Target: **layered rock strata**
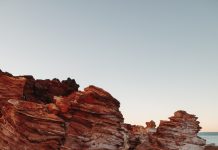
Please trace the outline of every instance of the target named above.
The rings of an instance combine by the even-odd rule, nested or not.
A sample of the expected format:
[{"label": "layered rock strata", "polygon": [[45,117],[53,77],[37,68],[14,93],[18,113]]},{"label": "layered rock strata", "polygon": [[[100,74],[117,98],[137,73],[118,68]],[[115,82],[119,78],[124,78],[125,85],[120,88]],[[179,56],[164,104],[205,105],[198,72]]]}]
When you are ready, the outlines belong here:
[{"label": "layered rock strata", "polygon": [[148,133],[145,127],[143,126],[136,125],[124,124],[124,125],[128,132],[127,131],[128,139],[128,146],[129,150],[135,150],[137,146],[144,142],[148,141]]},{"label": "layered rock strata", "polygon": [[169,118],[171,120],[167,121],[161,121],[159,126],[157,129],[156,133],[149,135],[149,143],[147,142],[142,144],[138,146],[138,150],[146,150],[150,148],[150,149],[167,150],[203,150],[206,143],[207,142],[203,139],[197,136],[197,134],[201,128],[199,125],[200,121],[197,121],[198,118],[194,115],[188,114],[187,112],[183,111],[176,111],[173,116]]},{"label": "layered rock strata", "polygon": [[[86,149],[121,149],[125,148],[124,140],[126,131],[122,126],[123,122],[123,117],[119,110],[120,103],[108,93],[102,89],[92,86],[84,89],[84,91],[77,91],[78,87],[74,80],[68,80],[60,82],[52,80],[35,80],[30,76],[22,76],[17,77],[9,76],[5,73],[1,73],[0,76],[1,96],[0,100],[1,114],[0,130],[1,135],[0,140],[0,149],[38,149],[42,150],[55,149],[69,149],[73,150]],[[55,87],[58,90],[54,90]]]},{"label": "layered rock strata", "polygon": [[76,92],[72,94],[65,98],[60,97],[55,99],[55,105],[59,108],[60,112],[59,111],[60,116],[66,120],[66,132],[65,141],[61,149],[76,149],[74,150],[83,149],[111,149],[109,150],[119,149],[123,148],[124,144],[124,131],[121,126],[123,122],[123,117],[119,110],[120,103],[115,99],[108,93],[102,89],[98,88],[94,86],[90,86],[87,88],[85,88],[83,92]]},{"label": "layered rock strata", "polygon": [[162,121],[156,131],[156,126],[154,121],[146,122],[147,127],[127,124],[124,123],[122,113],[119,111],[120,103],[107,92],[100,88],[93,86],[89,86],[82,91],[78,91],[79,85],[72,79],[61,81],[57,79],[49,80],[37,80],[30,76],[16,76],[0,71],[0,150],[7,150],[82,150],[149,150],[147,149],[156,150],[183,150],[187,149],[200,150],[205,146],[205,141],[196,136],[200,128],[196,117],[183,111],[177,111],[172,118],[171,116],[169,121]]},{"label": "layered rock strata", "polygon": [[0,102],[4,100],[12,99],[13,98],[18,99],[22,99],[23,95],[24,88],[23,88],[25,85],[26,79],[22,77],[14,77],[9,74],[5,73],[4,73],[0,71]]},{"label": "layered rock strata", "polygon": [[63,143],[65,136],[65,124],[64,120],[57,116],[52,114],[48,113],[45,105],[24,101],[17,99],[10,99],[1,106],[0,129],[0,149],[3,150],[49,150],[58,149]]}]

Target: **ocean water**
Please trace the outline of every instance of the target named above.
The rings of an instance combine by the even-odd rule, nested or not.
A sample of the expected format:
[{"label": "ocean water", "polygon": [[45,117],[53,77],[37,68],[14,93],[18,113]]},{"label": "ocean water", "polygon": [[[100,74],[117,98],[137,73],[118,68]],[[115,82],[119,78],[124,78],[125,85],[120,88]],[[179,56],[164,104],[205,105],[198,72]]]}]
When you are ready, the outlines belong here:
[{"label": "ocean water", "polygon": [[218,146],[218,132],[201,132],[197,135],[207,140],[207,144],[209,144],[213,143]]}]

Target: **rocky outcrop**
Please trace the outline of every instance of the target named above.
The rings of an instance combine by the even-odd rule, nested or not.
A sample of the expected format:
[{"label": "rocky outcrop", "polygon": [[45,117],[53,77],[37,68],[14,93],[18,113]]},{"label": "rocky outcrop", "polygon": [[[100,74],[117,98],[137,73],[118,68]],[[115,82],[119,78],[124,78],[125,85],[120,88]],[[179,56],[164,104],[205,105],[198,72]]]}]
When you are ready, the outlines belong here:
[{"label": "rocky outcrop", "polygon": [[146,128],[143,126],[136,125],[124,124],[124,127],[127,129],[128,133],[127,131],[128,139],[128,146],[129,150],[135,150],[136,147],[142,143],[146,141],[148,141],[148,134]]},{"label": "rocky outcrop", "polygon": [[205,144],[204,140],[196,136],[200,128],[196,117],[183,111],[177,111],[172,118],[171,116],[169,121],[162,121],[157,129],[154,121],[146,122],[146,127],[134,125],[125,124],[122,114],[119,110],[120,104],[112,95],[100,88],[93,86],[89,86],[82,91],[78,91],[78,84],[72,79],[61,81],[57,79],[49,80],[37,80],[30,76],[16,76],[0,71],[0,149],[5,150],[58,150],[149,150],[147,149],[156,150],[182,150],[189,149],[198,150],[202,149]]},{"label": "rocky outcrop", "polygon": [[11,75],[7,73],[4,73],[0,71],[0,102],[6,100],[13,98],[18,99],[22,99],[23,95],[23,88],[25,84],[26,80],[25,78],[21,77],[14,77]]},{"label": "rocky outcrop", "polygon": [[147,141],[148,141],[148,135],[152,134],[156,132],[156,127],[155,129],[156,125],[155,123],[152,119],[150,122],[146,122],[146,127],[137,125],[126,124],[122,125],[125,127],[123,128],[126,128],[128,132],[127,131],[128,141],[128,149],[131,150],[135,150],[137,146]]},{"label": "rocky outcrop", "polygon": [[123,121],[123,117],[119,110],[120,103],[108,93],[102,89],[92,86],[84,89],[84,91],[78,91],[78,86],[73,79],[60,82],[56,80],[36,80],[30,76],[14,77],[2,73],[0,77],[1,95],[1,99],[2,103],[0,104],[1,110],[0,135],[0,149],[14,149],[18,150],[25,149],[61,149],[65,150],[94,149],[109,149],[107,150],[121,149],[125,148],[125,137],[126,129],[122,127]]},{"label": "rocky outcrop", "polygon": [[2,72],[0,69],[0,100],[6,100],[12,98],[22,99],[39,103],[51,103],[54,96],[66,96],[74,92],[78,91],[79,86],[75,81],[74,79],[68,78],[67,80],[59,81],[58,79],[48,80],[50,79],[44,80],[36,80],[31,76],[14,76],[7,72]]},{"label": "rocky outcrop", "polygon": [[58,79],[48,80],[36,80],[31,76],[23,76],[26,80],[25,85],[23,89],[23,95],[26,100],[32,101],[36,101],[39,103],[51,103],[54,96],[66,96],[72,93],[73,92],[78,91],[79,86],[75,81],[74,79],[68,78],[67,80],[59,81]]},{"label": "rocky outcrop", "polygon": [[152,119],[150,122],[146,122],[146,131],[149,133],[155,133],[156,131],[156,125],[154,121]]},{"label": "rocky outcrop", "polygon": [[124,131],[121,126],[123,122],[123,117],[119,110],[120,103],[108,93],[102,89],[98,88],[94,86],[90,86],[87,88],[85,88],[83,92],[77,92],[73,93],[67,97],[64,98],[60,97],[56,97],[54,104],[59,108],[60,112],[60,116],[66,120],[66,134],[65,141],[61,149],[71,149],[75,150],[82,149],[106,149],[110,150],[119,149],[123,148],[124,141],[124,137],[123,133]]},{"label": "rocky outcrop", "polygon": [[197,136],[197,134],[201,128],[199,125],[199,121],[197,121],[197,117],[194,115],[188,114],[187,112],[183,111],[176,111],[173,116],[169,118],[171,120],[167,121],[161,121],[159,127],[157,128],[157,132],[149,136],[149,144],[148,142],[138,146],[138,150],[146,150],[150,148],[150,149],[171,150],[203,150],[206,143],[206,141]]},{"label": "rocky outcrop", "polygon": [[46,105],[29,102],[16,99],[11,99],[6,102],[4,102],[1,106],[0,129],[0,149],[3,150],[48,150],[59,149],[63,142],[65,135],[65,124],[64,120],[57,116],[52,114],[49,114],[45,106]]}]

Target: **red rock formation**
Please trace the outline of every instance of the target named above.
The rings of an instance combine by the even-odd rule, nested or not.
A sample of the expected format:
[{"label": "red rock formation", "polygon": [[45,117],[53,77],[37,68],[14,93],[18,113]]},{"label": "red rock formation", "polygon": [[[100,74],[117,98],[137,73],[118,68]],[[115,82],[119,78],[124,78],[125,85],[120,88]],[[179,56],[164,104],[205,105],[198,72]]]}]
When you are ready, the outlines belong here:
[{"label": "red rock formation", "polygon": [[154,121],[152,119],[150,122],[146,122],[146,127],[137,125],[124,124],[124,127],[127,129],[128,133],[127,131],[128,139],[128,146],[129,150],[135,150],[137,146],[143,143],[148,141],[149,140],[148,137],[149,135],[154,133],[156,132],[156,128],[155,128],[156,126]]},{"label": "red rock formation", "polygon": [[149,143],[144,143],[139,146],[138,145],[138,150],[146,150],[150,148],[156,149],[167,150],[203,150],[206,143],[206,141],[197,136],[197,134],[201,128],[199,125],[199,121],[197,121],[197,117],[195,115],[191,115],[187,113],[184,111],[178,111],[174,113],[174,116],[170,117],[170,121],[161,121],[156,133],[149,136]]},{"label": "red rock formation", "polygon": [[31,76],[24,76],[22,77],[26,78],[26,82],[23,91],[24,89],[23,95],[24,93],[24,98],[31,101],[37,101],[39,104],[40,102],[47,103],[51,103],[53,96],[66,96],[72,93],[73,92],[78,91],[79,85],[77,84],[76,83],[74,79],[67,78],[69,79],[65,80],[64,79],[61,83],[58,79],[48,80],[36,80]]},{"label": "red rock formation", "polygon": [[74,80],[69,79],[61,82],[57,79],[51,80],[36,80],[31,76],[21,76],[15,77],[8,73],[0,72],[0,149],[3,150],[62,150],[132,150],[136,149],[141,150],[155,149],[162,150],[169,150],[193,148],[201,148],[205,143],[205,141],[197,137],[197,133],[200,129],[199,124],[196,117],[183,111],[176,112],[174,116],[170,117],[170,121],[162,121],[156,132],[155,128],[156,124],[152,121],[146,123],[147,127],[124,124],[122,115],[119,110],[120,103],[107,92],[100,88],[93,86],[89,86],[82,91],[78,91],[78,86]]},{"label": "red rock formation", "polygon": [[[62,111],[61,116],[67,120],[66,133],[66,139],[62,149],[76,149],[74,150],[81,149],[108,149],[112,150],[122,148],[124,139],[123,136],[123,130],[121,127],[123,120],[122,114],[120,113],[119,108],[120,105],[118,101],[112,97],[109,93],[106,92],[102,89],[93,86],[89,86],[91,87],[85,88],[84,92],[77,92],[72,94],[65,98],[56,100],[56,104],[59,109],[65,111]],[[69,106],[63,108],[65,105]]]},{"label": "red rock formation", "polygon": [[75,80],[69,78],[60,82],[58,79],[48,80],[36,80],[31,76],[18,76],[16,77],[6,72],[2,72],[0,69],[0,99],[6,99],[15,98],[22,99],[39,103],[49,103],[53,100],[53,96],[66,96],[74,92],[78,91],[79,86],[75,81]]},{"label": "red rock formation", "polygon": [[146,122],[146,130],[148,133],[152,132],[152,133],[156,132],[156,125],[154,121],[152,119],[150,122]]},{"label": "red rock formation", "polygon": [[156,126],[155,122],[152,120],[150,122],[146,122],[146,128],[155,128]]},{"label": "red rock formation", "polygon": [[11,98],[20,99],[23,97],[23,88],[25,84],[26,80],[25,78],[21,77],[14,77],[7,73],[4,73],[0,71],[0,102],[4,100],[7,100]]},{"label": "red rock formation", "polygon": [[124,124],[125,129],[126,128],[128,132],[127,131],[128,142],[128,146],[129,150],[135,150],[136,147],[142,143],[146,141],[148,141],[148,134],[147,129],[143,126],[136,125]]},{"label": "red rock formation", "polygon": [[[0,104],[1,110],[0,134],[2,135],[0,138],[0,149],[47,149],[70,149],[74,150],[85,149],[116,149],[123,148],[124,144],[124,136],[125,129],[122,128],[123,118],[119,110],[120,103],[108,93],[102,89],[92,86],[88,87],[82,92],[76,92],[68,85],[72,84],[72,80],[63,81],[61,85],[60,82],[45,80],[35,80],[31,77],[27,76],[19,77],[8,76],[7,74],[1,74],[0,78],[1,94],[1,99],[2,103]],[[51,103],[48,103],[47,98],[52,97]],[[53,86],[58,88],[61,90],[52,90]]]},{"label": "red rock formation", "polygon": [[48,150],[59,149],[63,142],[65,135],[65,124],[64,120],[57,116],[52,114],[49,114],[45,106],[46,105],[29,102],[16,99],[11,99],[1,105],[0,129],[0,149],[3,150],[43,150]]}]

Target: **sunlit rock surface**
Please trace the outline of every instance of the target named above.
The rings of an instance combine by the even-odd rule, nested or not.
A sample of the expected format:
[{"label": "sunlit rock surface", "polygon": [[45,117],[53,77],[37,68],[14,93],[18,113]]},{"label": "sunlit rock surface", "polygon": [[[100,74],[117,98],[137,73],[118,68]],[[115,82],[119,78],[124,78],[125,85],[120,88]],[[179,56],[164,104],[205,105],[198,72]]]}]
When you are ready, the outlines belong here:
[{"label": "sunlit rock surface", "polygon": [[4,73],[0,71],[0,102],[4,100],[7,100],[13,98],[17,99],[21,99],[23,96],[23,91],[26,80],[25,78],[21,77],[14,77],[11,75],[7,73]]},{"label": "sunlit rock surface", "polygon": [[206,143],[207,142],[203,139],[197,136],[197,134],[201,128],[199,125],[199,121],[197,121],[198,118],[194,115],[188,114],[187,112],[183,111],[176,111],[173,116],[169,118],[171,120],[167,121],[161,121],[159,126],[157,129],[156,133],[153,134],[149,136],[149,143],[147,142],[142,144],[138,146],[138,150],[146,150],[150,148],[156,149],[167,150],[203,150]]},{"label": "sunlit rock surface", "polygon": [[170,117],[170,121],[162,121],[157,129],[154,121],[146,122],[146,127],[142,126],[126,124],[120,111],[119,112],[120,103],[107,92],[100,88],[93,86],[89,86],[82,91],[78,91],[79,86],[74,79],[69,78],[61,82],[57,79],[49,80],[39,80],[35,79],[31,76],[12,76],[11,74],[0,71],[0,150],[150,150],[200,150],[204,149],[205,141],[197,136],[200,129],[199,124],[196,117],[183,111],[179,111],[175,112],[174,116]]},{"label": "sunlit rock surface", "polygon": [[[108,93],[102,89],[92,86],[87,88],[82,92],[77,92],[73,93],[66,98],[58,99],[55,102],[60,110],[63,110],[60,115],[66,120],[66,138],[62,148],[67,150],[68,149],[112,149],[110,150],[123,148],[123,143],[124,139],[123,130],[121,126],[123,122],[123,117],[119,110],[120,103],[115,99]],[[67,105],[67,107],[64,106]]]},{"label": "sunlit rock surface", "polygon": [[45,105],[20,100],[16,99],[11,99],[4,103],[1,107],[0,130],[0,149],[5,150],[32,150],[30,149],[39,150],[58,149],[63,143],[65,135],[65,124],[64,120],[57,116],[52,114],[48,113]]}]

